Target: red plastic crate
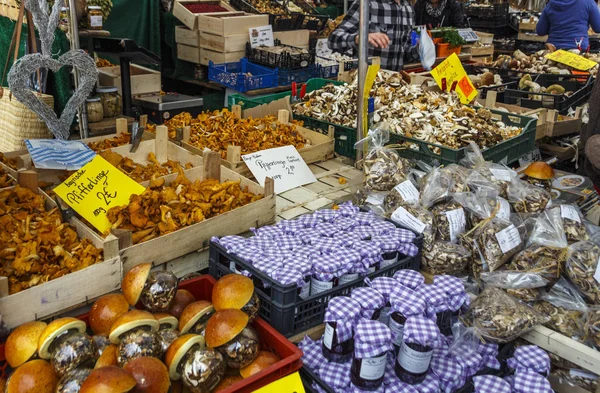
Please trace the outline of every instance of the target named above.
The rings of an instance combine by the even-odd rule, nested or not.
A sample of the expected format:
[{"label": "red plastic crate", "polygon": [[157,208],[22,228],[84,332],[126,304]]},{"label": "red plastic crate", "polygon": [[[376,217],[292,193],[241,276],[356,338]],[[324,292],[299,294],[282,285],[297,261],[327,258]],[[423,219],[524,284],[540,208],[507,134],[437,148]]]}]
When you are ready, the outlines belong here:
[{"label": "red plastic crate", "polygon": [[[262,371],[233,385],[229,388],[222,391],[222,393],[250,393],[298,370],[302,367],[302,351],[283,336],[261,318],[257,318],[252,325],[259,335],[263,350],[268,350],[277,354],[281,360]],[[212,294],[212,289],[216,281],[211,275],[204,275],[184,282],[179,283],[179,289],[185,289],[192,293],[197,300],[211,300]],[[4,349],[4,344],[0,344],[0,376],[6,377],[5,372],[6,364]],[[88,313],[77,317],[87,323],[88,317]]]}]

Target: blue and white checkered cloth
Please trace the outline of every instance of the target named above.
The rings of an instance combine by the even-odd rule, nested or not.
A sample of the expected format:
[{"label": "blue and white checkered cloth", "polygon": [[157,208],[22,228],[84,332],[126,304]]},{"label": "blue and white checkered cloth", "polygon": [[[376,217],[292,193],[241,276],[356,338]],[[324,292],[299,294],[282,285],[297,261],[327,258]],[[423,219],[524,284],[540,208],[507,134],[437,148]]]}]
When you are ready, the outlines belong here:
[{"label": "blue and white checkered cloth", "polygon": [[250,228],[250,230],[256,235],[254,236],[259,236],[271,238],[274,238],[285,233],[284,232],[280,227],[274,225],[272,226],[267,226],[259,228]]},{"label": "blue and white checkered cloth", "polygon": [[431,371],[439,380],[441,389],[445,393],[451,393],[464,385],[466,381],[466,375],[462,366],[453,358],[449,356],[433,356],[430,366]]},{"label": "blue and white checkered cloth", "polygon": [[315,341],[310,338],[309,336],[305,336],[302,340],[297,346],[303,351],[303,355],[302,359],[304,364],[309,368],[314,371],[318,373],[318,371],[322,365],[327,363],[327,359],[323,356],[322,351],[322,342],[320,339]]},{"label": "blue and white checkered cloth", "polygon": [[322,380],[329,386],[333,388],[344,388],[348,389],[350,384],[350,377],[351,361],[346,363],[342,363],[328,362],[320,367],[319,371],[319,375]]},{"label": "blue and white checkered cloth", "polygon": [[367,318],[371,318],[374,312],[381,308],[385,305],[385,300],[383,296],[379,292],[372,288],[368,287],[360,287],[352,290],[350,297],[356,300],[360,303],[361,307],[361,313],[362,317]]},{"label": "blue and white checkered cloth", "polygon": [[336,333],[339,344],[352,338],[353,334],[353,328],[360,316],[361,308],[360,304],[355,300],[346,296],[339,296],[330,300],[327,307],[324,318],[324,322],[336,322]]},{"label": "blue and white checkered cloth", "polygon": [[78,170],[95,158],[96,153],[85,144],[79,141],[68,141],[53,139],[27,139],[25,143],[35,167],[39,169],[77,170]]},{"label": "blue and white checkered cloth", "polygon": [[416,343],[424,346],[428,346],[434,348],[439,346],[439,341],[440,331],[436,324],[431,320],[422,316],[408,317],[404,327],[403,337],[403,341],[407,343]]},{"label": "blue and white checkered cloth", "polygon": [[403,269],[396,272],[393,277],[395,279],[401,284],[406,287],[410,289],[415,290],[425,283],[425,279],[423,275],[419,272],[414,270],[407,269]]}]

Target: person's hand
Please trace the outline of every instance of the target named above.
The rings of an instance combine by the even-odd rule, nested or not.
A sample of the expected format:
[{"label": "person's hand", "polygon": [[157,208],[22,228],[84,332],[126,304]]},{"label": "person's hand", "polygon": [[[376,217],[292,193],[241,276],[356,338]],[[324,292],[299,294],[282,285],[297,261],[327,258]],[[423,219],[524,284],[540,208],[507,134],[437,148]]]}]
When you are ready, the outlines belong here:
[{"label": "person's hand", "polygon": [[[368,38],[368,40],[369,44],[376,48],[379,48],[384,49],[388,47],[389,47],[390,41],[389,36],[388,38],[387,34],[381,33],[369,33]],[[356,36],[355,41],[355,42],[358,46],[358,36]]]}]

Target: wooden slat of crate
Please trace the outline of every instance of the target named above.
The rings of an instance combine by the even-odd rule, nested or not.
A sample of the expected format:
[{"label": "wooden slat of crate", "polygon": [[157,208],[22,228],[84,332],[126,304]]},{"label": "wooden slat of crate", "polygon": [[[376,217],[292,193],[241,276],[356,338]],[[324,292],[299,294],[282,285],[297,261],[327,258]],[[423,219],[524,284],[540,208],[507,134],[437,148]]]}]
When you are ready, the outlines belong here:
[{"label": "wooden slat of crate", "polygon": [[201,40],[200,35],[200,31],[196,30],[191,30],[183,26],[176,26],[175,31],[175,39],[176,43],[193,47],[200,47],[200,42]]},{"label": "wooden slat of crate", "polygon": [[206,33],[202,33],[200,41],[200,47],[217,52],[225,53],[245,51],[249,36],[248,34],[239,34],[224,36]]},{"label": "wooden slat of crate", "polygon": [[[133,64],[130,67],[131,75],[130,79],[131,85],[131,94],[136,95],[159,92],[161,89],[161,73],[157,71],[148,68]],[[101,86],[114,86],[118,88],[119,94],[122,94],[121,73],[120,66],[116,66],[112,67],[103,67],[98,69],[99,74],[98,79]]]},{"label": "wooden slat of crate", "polygon": [[192,46],[177,44],[177,55],[178,59],[198,64],[200,64],[200,48]]},{"label": "wooden slat of crate", "polygon": [[310,30],[295,30],[293,31],[282,31],[273,33],[274,39],[278,39],[282,44],[291,46],[303,48],[309,46]]},{"label": "wooden slat of crate", "polygon": [[466,50],[465,53],[469,53],[474,57],[485,56],[489,56],[494,54],[494,47],[493,45],[485,46],[479,46],[469,45],[467,46],[463,46],[463,50],[467,49]]},{"label": "wooden slat of crate", "polygon": [[563,120],[559,120],[559,115],[557,110],[547,110],[546,122],[547,126],[545,136],[551,137],[555,137],[572,134],[576,134],[580,133],[582,127],[581,112],[582,112],[581,108],[577,108],[574,116],[564,116]]},{"label": "wooden slat of crate", "polygon": [[[217,0],[176,0],[173,7],[173,16],[179,20],[191,30],[198,30],[199,25],[198,22],[198,16],[203,14],[195,14],[188,10],[183,4],[196,3],[203,3],[216,4],[224,8],[229,12],[235,12],[235,9],[226,2]],[[221,14],[219,13],[212,13],[215,14]]]},{"label": "wooden slat of crate", "polygon": [[226,36],[238,34],[248,34],[249,28],[264,26],[269,24],[269,19],[268,15],[258,15],[254,14],[236,13],[238,14],[224,15],[198,15],[198,30],[209,33],[222,36]]},{"label": "wooden slat of crate", "polygon": [[199,64],[208,66],[210,61],[216,64],[220,64],[232,62],[237,62],[244,57],[246,54],[245,50],[233,52],[225,53],[209,50],[201,47],[199,55]]},{"label": "wooden slat of crate", "polygon": [[546,42],[548,37],[547,35],[543,36],[539,36],[534,34],[527,34],[519,31],[518,36],[518,40],[530,41],[541,42]]},{"label": "wooden slat of crate", "polygon": [[537,26],[537,22],[529,23],[531,22],[520,22],[518,28],[520,30],[531,31],[535,31]]}]

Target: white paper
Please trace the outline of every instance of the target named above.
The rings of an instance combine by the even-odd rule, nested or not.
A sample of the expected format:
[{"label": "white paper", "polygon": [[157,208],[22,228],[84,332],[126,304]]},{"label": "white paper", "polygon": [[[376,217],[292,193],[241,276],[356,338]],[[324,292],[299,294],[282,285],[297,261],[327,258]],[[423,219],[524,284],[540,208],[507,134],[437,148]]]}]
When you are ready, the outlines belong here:
[{"label": "white paper", "polygon": [[325,329],[323,337],[323,342],[326,347],[327,348],[331,350],[332,348],[332,344],[334,332],[334,328],[328,323],[325,323]]},{"label": "white paper", "polygon": [[311,296],[324,292],[333,288],[333,282],[327,282],[318,280],[314,278],[311,278]]},{"label": "white paper", "polygon": [[600,257],[597,263],[597,267],[595,272],[594,275],[595,280],[599,283],[600,283]]},{"label": "white paper", "polygon": [[419,192],[409,179],[395,186],[394,188],[402,197],[406,202],[411,203],[419,201]]},{"label": "white paper", "polygon": [[381,355],[383,356],[372,358],[366,358],[362,359],[362,362],[359,375],[360,375],[360,378],[371,381],[380,379],[384,375],[386,366],[387,354]]},{"label": "white paper", "polygon": [[510,217],[511,211],[509,202],[505,199],[501,197],[498,197],[499,207],[499,209],[497,213],[497,217],[504,220],[510,220]]},{"label": "white paper", "polygon": [[385,198],[385,194],[381,193],[371,193],[364,202],[375,206],[379,206],[383,205]]},{"label": "white paper", "polygon": [[392,340],[393,344],[397,346],[401,346],[402,345],[403,333],[404,325],[397,323],[394,319],[390,317],[389,323],[389,327],[392,332]]},{"label": "white paper", "polygon": [[318,181],[317,180],[294,146],[284,146],[277,148],[269,149],[250,154],[243,155],[242,158],[260,185],[264,186],[266,177],[271,177],[274,181],[275,192],[278,194],[299,186],[311,183]]},{"label": "white paper", "polygon": [[446,216],[449,223],[449,226],[451,242],[455,242],[458,238],[458,236],[464,232],[466,227],[466,219],[463,208],[456,209],[446,212]]},{"label": "white paper", "polygon": [[529,153],[525,156],[523,158],[519,159],[519,166],[524,166],[529,163],[538,161],[542,161],[542,159],[541,154],[539,148],[536,148],[535,150]]},{"label": "white paper", "polygon": [[249,28],[249,36],[251,48],[255,48],[261,46],[274,46],[274,41],[272,27],[271,25]]},{"label": "white paper", "polygon": [[495,234],[496,238],[503,253],[505,254],[509,252],[518,246],[521,242],[520,234],[518,230],[515,226],[511,224],[511,225],[499,232]]},{"label": "white paper", "polygon": [[576,208],[570,205],[560,205],[561,213],[561,217],[564,218],[581,223],[581,220],[578,212]]},{"label": "white paper", "polygon": [[321,57],[328,58],[331,56],[332,52],[328,45],[328,38],[321,38],[317,40],[316,45],[316,55]]},{"label": "white paper", "polygon": [[514,176],[514,171],[513,171],[509,169],[493,168],[489,168],[495,178],[498,180],[503,181],[510,182]]},{"label": "white paper", "polygon": [[406,228],[410,229],[419,234],[420,234],[426,229],[426,224],[421,221],[402,207],[399,207],[392,213],[391,218],[393,221],[401,225]]}]

